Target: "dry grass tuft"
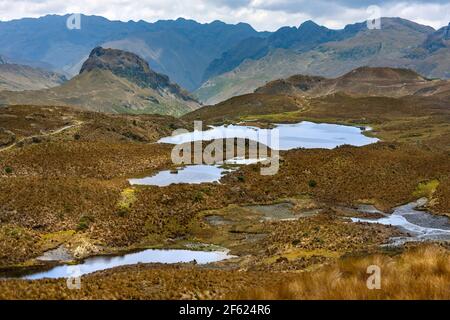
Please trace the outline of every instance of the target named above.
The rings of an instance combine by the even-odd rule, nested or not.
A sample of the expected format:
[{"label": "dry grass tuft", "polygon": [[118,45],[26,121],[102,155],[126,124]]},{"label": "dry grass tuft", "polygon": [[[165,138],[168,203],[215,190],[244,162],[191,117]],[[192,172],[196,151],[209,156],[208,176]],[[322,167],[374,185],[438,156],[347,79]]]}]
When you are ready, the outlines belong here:
[{"label": "dry grass tuft", "polygon": [[[253,299],[276,300],[283,299],[296,300],[301,299],[308,300],[323,299],[338,300],[342,299],[349,300],[361,300],[384,299],[388,300],[439,299],[450,299],[450,252],[436,245],[428,245],[406,251],[401,255],[393,258],[385,255],[376,255],[371,257],[342,259],[335,265],[326,267],[320,270],[299,274],[296,280],[289,282],[285,282],[273,287],[255,288],[241,292],[230,298],[237,299]],[[378,265],[381,269],[381,289],[369,290],[366,285],[368,280],[367,268],[372,265]]]}]

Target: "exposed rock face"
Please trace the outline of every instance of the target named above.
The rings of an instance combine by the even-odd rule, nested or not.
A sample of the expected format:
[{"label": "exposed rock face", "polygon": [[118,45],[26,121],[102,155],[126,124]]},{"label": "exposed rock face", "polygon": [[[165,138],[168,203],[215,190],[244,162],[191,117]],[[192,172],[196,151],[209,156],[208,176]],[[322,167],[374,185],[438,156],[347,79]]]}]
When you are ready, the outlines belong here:
[{"label": "exposed rock face", "polygon": [[98,47],[93,49],[89,57],[84,63],[80,71],[80,74],[98,69],[111,71],[115,75],[126,79],[136,84],[142,88],[150,88],[159,91],[167,91],[178,96],[184,100],[194,100],[189,94],[182,89],[176,84],[171,83],[168,76],[157,73],[150,69],[149,64],[137,55],[133,53],[115,49],[106,49]]},{"label": "exposed rock face", "polygon": [[16,139],[16,137],[14,133],[1,127],[0,128],[0,148],[3,147],[7,146],[14,142]]}]

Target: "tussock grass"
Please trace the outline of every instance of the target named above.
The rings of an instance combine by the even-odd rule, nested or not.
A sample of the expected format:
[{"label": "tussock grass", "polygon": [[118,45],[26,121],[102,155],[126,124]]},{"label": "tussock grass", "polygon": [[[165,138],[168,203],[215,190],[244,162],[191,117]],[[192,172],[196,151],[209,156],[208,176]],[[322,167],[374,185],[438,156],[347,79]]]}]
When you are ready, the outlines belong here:
[{"label": "tussock grass", "polygon": [[[334,265],[312,272],[306,272],[298,275],[298,278],[290,282],[283,282],[276,286],[249,289],[231,297],[235,299],[266,299],[270,300],[289,299],[329,299],[333,300],[342,299],[359,300],[376,299],[401,300],[424,299],[450,299],[450,252],[436,245],[428,245],[409,250],[399,256],[391,257],[382,254],[361,258],[350,258],[342,259]],[[378,265],[381,269],[381,289],[369,290],[366,285],[368,280],[367,268],[372,265]]]}]

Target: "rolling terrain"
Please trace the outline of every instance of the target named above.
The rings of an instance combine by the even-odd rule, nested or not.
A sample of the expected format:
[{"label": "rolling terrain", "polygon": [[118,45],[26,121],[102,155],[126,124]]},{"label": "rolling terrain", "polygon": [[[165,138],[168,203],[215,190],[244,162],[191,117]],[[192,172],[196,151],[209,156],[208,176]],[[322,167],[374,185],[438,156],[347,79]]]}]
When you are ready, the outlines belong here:
[{"label": "rolling terrain", "polygon": [[[0,280],[1,298],[81,299],[193,299],[303,298],[304,287],[311,291],[310,298],[404,299],[409,298],[449,298],[444,288],[449,272],[445,265],[449,258],[447,245],[413,243],[391,250],[380,246],[405,233],[391,226],[350,222],[349,217],[374,215],[355,211],[360,204],[371,205],[387,213],[395,207],[425,197],[429,199],[426,209],[437,215],[448,216],[450,212],[450,168],[449,164],[450,116],[447,100],[428,94],[413,94],[423,84],[439,87],[446,81],[428,80],[409,70],[362,68],[339,79],[304,77],[282,81],[259,89],[266,92],[235,97],[218,105],[205,107],[177,119],[169,116],[104,114],[71,107],[41,106],[12,106],[0,108],[0,219],[0,272],[7,274],[45,268],[46,263],[35,259],[50,250],[63,246],[78,260],[102,254],[114,254],[148,248],[187,248],[209,246],[227,248],[237,258],[200,267],[193,263],[174,265],[146,264],[121,267],[83,276],[83,290],[68,290],[63,279],[30,281],[18,280]],[[174,184],[166,187],[129,185],[128,178],[151,175],[162,170],[174,170],[171,158],[172,146],[155,142],[179,128],[191,129],[193,119],[203,119],[207,124],[245,122],[258,126],[305,121],[326,122],[373,127],[366,134],[380,138],[380,142],[362,147],[344,146],[333,149],[297,149],[280,152],[280,171],[274,176],[260,176],[261,163],[241,167],[221,178],[221,183],[191,184]],[[366,269],[361,266],[381,262],[386,269],[385,290],[374,293],[364,289]],[[261,219],[261,212],[270,212],[290,205],[298,220]],[[401,276],[398,270],[389,268],[393,258],[408,275],[420,266],[420,272],[413,282]],[[343,273],[337,287],[324,280],[339,272]],[[371,86],[378,95],[385,89],[386,96],[370,96],[367,88]],[[81,75],[91,74],[92,63],[87,63]],[[406,84],[407,89],[396,95],[399,84]],[[326,282],[320,289],[314,286],[316,280]],[[337,290],[352,283],[352,290]],[[159,279],[142,285],[142,279]]]},{"label": "rolling terrain", "polygon": [[401,97],[413,95],[420,96],[446,97],[450,95],[450,80],[428,79],[409,69],[381,68],[360,67],[340,77],[334,79],[330,79],[319,77],[296,75],[286,79],[277,80],[268,83],[264,86],[255,90],[255,93],[278,94],[297,96],[301,96],[318,97],[341,92],[353,96],[370,96]]},{"label": "rolling terrain", "polygon": [[205,104],[215,104],[237,95],[248,93],[270,81],[299,74],[329,77],[338,77],[358,67],[367,66],[397,67],[411,69],[429,78],[449,78],[449,27],[443,27],[438,30],[400,18],[382,18],[381,30],[368,30],[365,22],[350,24],[339,30],[330,29],[307,20],[298,27],[283,27],[274,32],[257,32],[250,25],[242,23],[232,25],[217,21],[203,25],[192,20],[180,19],[148,23],[144,21],[130,22],[111,21],[102,17],[81,15],[81,30],[67,30],[66,23],[69,16],[51,15],[35,19],[22,19],[4,22],[0,22],[0,54],[8,57],[11,63],[27,65],[64,74],[69,78],[77,75],[92,49],[99,46],[133,52],[147,61],[152,69],[159,73],[166,74],[175,82],[193,93]]}]

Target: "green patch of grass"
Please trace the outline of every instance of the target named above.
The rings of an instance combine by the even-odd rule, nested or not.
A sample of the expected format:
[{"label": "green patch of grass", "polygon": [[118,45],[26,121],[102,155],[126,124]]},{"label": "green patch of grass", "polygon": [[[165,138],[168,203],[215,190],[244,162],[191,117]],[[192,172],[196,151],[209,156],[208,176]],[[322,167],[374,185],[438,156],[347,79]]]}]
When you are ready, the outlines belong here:
[{"label": "green patch of grass", "polygon": [[204,196],[202,192],[198,192],[194,194],[193,201],[196,202],[201,202],[204,198]]},{"label": "green patch of grass", "polygon": [[54,248],[58,246],[63,243],[67,242],[76,232],[75,230],[64,230],[58,232],[50,233],[41,235],[41,241],[40,243],[43,250],[46,251]]},{"label": "green patch of grass", "polygon": [[88,229],[89,228],[89,224],[85,221],[80,221],[77,227],[77,231],[83,231]]},{"label": "green patch of grass", "polygon": [[117,205],[118,210],[117,213],[120,217],[124,217],[130,210],[132,206],[136,201],[137,199],[136,194],[136,190],[132,188],[128,188],[124,190],[123,190],[121,194],[121,197]]},{"label": "green patch of grass", "polygon": [[240,117],[241,122],[242,121],[247,121],[254,120],[256,119],[261,121],[276,122],[285,122],[298,121],[302,118],[302,114],[305,110],[298,110],[296,111],[295,111],[280,113],[253,115],[249,115]]},{"label": "green patch of grass", "polygon": [[12,174],[13,173],[13,169],[10,167],[8,166],[4,168],[5,173],[8,174]]},{"label": "green patch of grass", "polygon": [[425,182],[419,183],[419,184],[413,194],[414,197],[419,198],[425,197],[429,199],[430,199],[438,187],[439,185],[439,181],[435,179],[436,180],[432,180]]},{"label": "green patch of grass", "polygon": [[77,227],[77,231],[84,231],[88,229],[90,224],[93,220],[91,217],[87,216],[82,216],[80,219],[80,220]]},{"label": "green patch of grass", "polygon": [[41,236],[43,240],[55,240],[66,239],[72,237],[75,233],[75,231],[73,230],[63,230],[65,231],[61,231],[53,233],[44,234]]}]

